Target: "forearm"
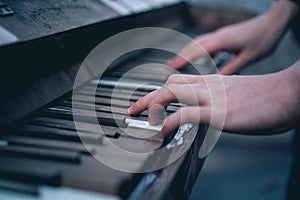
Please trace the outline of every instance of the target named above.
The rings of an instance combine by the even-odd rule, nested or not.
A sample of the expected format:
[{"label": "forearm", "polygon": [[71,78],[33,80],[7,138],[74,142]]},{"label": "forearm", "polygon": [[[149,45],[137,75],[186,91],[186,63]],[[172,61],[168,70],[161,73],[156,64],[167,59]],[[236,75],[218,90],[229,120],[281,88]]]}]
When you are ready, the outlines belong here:
[{"label": "forearm", "polygon": [[272,26],[283,31],[288,27],[290,21],[291,21],[298,11],[299,8],[298,7],[295,3],[289,0],[276,0],[278,1],[274,1],[273,5],[270,8],[265,14],[266,18],[268,19]]},{"label": "forearm", "polygon": [[294,127],[295,124],[299,123],[300,117],[300,58],[297,62],[290,67],[283,71],[278,74],[282,77],[278,80],[282,85],[286,86],[282,88],[287,91],[286,92],[282,92],[286,95],[281,97],[283,101],[285,101],[283,108],[285,108],[284,109],[282,113],[283,118],[286,118],[286,122],[284,126],[282,127],[284,131],[285,130]]},{"label": "forearm", "polygon": [[[283,73],[288,74],[286,75],[289,79],[289,84],[294,87],[293,88],[293,89],[296,95],[298,95],[299,102],[300,100],[300,59],[297,59],[299,60],[290,67],[283,71]],[[300,108],[299,109],[300,111]]]}]

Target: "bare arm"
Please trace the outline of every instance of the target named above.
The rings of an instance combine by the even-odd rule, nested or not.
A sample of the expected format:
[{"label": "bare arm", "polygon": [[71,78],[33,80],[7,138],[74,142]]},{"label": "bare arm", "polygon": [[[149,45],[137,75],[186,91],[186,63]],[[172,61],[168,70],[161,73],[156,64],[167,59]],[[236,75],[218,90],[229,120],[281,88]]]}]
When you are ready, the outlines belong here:
[{"label": "bare arm", "polygon": [[[264,14],[249,20],[236,24],[222,28],[214,32],[200,36],[195,39],[197,43],[203,46],[209,54],[224,50],[229,51],[236,54],[236,58],[226,65],[221,70],[221,74],[232,74],[246,64],[256,60],[264,56],[272,51],[285,31],[290,21],[298,10],[298,6],[290,0],[279,0],[274,2],[270,9]],[[170,60],[170,61],[166,64],[175,69],[183,68],[187,63],[203,55],[204,52],[196,51],[194,47],[195,43],[191,43],[181,51],[181,55],[188,60],[184,60],[182,57],[178,56]]]},{"label": "bare arm", "polygon": [[[167,135],[181,124],[188,122],[209,124],[213,116],[225,116],[224,124],[220,123],[211,124],[227,131],[243,133],[247,134],[257,132],[266,134],[271,133],[281,132],[290,128],[300,119],[300,59],[296,63],[287,69],[273,74],[252,76],[235,76],[213,75],[200,76],[186,75],[175,75],[171,76],[164,87],[140,99],[128,110],[129,114],[135,114],[149,108],[149,111],[152,125],[156,123],[156,115],[162,107],[166,106],[171,102],[181,101],[189,106],[182,108],[165,119],[161,133]],[[220,84],[219,80],[222,80],[223,84]],[[211,98],[211,94],[214,94],[214,98]]]}]

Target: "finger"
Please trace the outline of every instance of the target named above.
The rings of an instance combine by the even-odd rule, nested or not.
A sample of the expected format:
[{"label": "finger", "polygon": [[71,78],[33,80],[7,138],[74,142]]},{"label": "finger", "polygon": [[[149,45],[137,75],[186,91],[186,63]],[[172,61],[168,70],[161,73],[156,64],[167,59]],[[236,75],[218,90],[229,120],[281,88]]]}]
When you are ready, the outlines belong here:
[{"label": "finger", "polygon": [[215,53],[215,52],[223,49],[223,44],[219,38],[216,33],[212,33],[204,35],[203,35],[199,37],[195,40],[190,43],[182,50],[178,56],[176,56],[167,62],[166,64],[170,67],[174,69],[180,69],[198,57],[203,56],[209,54]]},{"label": "finger", "polygon": [[197,85],[171,85],[167,87],[166,87],[159,92],[158,92],[156,97],[150,102],[148,106],[149,112],[149,122],[151,125],[155,125],[160,122],[161,122],[161,116],[164,116],[165,110],[165,109],[169,103],[174,102],[179,102],[185,104],[196,106],[203,105],[208,105],[210,101],[210,95],[206,88],[205,89],[197,88],[197,91],[195,91],[195,87],[199,86]]},{"label": "finger", "polygon": [[203,76],[197,75],[178,74],[173,74],[169,76],[165,84],[165,85],[178,84],[191,84],[203,82],[204,80]]},{"label": "finger", "polygon": [[[132,115],[135,114],[139,113],[147,109],[151,109],[153,105],[159,105],[166,106],[171,102],[178,102],[191,105],[199,105],[199,102],[206,102],[209,98],[209,93],[206,88],[203,89],[202,87],[196,84],[188,84],[180,85],[176,84],[172,84],[170,85],[166,85],[164,86],[160,89],[145,96],[141,98],[134,104],[128,109],[128,113]],[[152,117],[151,115],[150,118]]]},{"label": "finger", "polygon": [[241,54],[237,56],[234,60],[231,61],[227,64],[221,68],[220,73],[224,75],[230,75],[235,73],[236,72],[243,66],[249,62],[249,56],[245,53],[241,53]]},{"label": "finger", "polygon": [[149,115],[148,120],[150,125],[154,125],[161,124],[165,118],[166,116],[166,107],[162,105],[156,104],[152,106],[150,110],[149,108]]},{"label": "finger", "polygon": [[183,107],[176,112],[167,117],[164,122],[163,127],[160,133],[162,137],[166,137],[167,136],[173,131],[181,125],[187,123],[193,123],[197,124],[201,123],[205,124],[209,124],[211,117],[211,112],[209,108],[205,107]]},{"label": "finger", "polygon": [[139,100],[128,108],[128,114],[131,115],[137,114],[147,109],[149,104],[153,98],[157,95],[158,90],[156,90],[152,92],[138,99]]},{"label": "finger", "polygon": [[151,109],[154,109],[156,105],[160,105],[166,108],[168,104],[172,102],[179,102],[185,104],[197,106],[202,105],[208,105],[210,101],[210,92],[207,87],[205,83],[198,83],[194,84],[185,84],[181,85],[177,84],[165,85],[160,89],[145,96],[141,98],[134,104],[128,109],[128,113],[131,115],[137,114],[149,108],[149,120],[151,123],[151,119],[155,119],[156,115],[151,115],[151,113],[157,113],[155,112],[151,112]]},{"label": "finger", "polygon": [[148,106],[149,110],[153,105],[157,104],[160,105],[167,105],[172,102],[178,102],[183,104],[194,105],[198,106],[200,102],[201,104],[205,102],[210,96],[209,91],[206,85],[198,84],[170,84],[172,85],[165,86],[158,90],[156,94],[151,100]]},{"label": "finger", "polygon": [[168,86],[164,85],[163,87],[143,97],[142,97],[134,104],[129,108],[128,109],[128,113],[131,115],[133,115],[141,112],[147,109],[151,109],[151,107],[157,104],[157,105],[161,105],[166,106],[171,102],[176,100],[175,90],[176,91],[178,91],[178,96],[180,92],[180,88],[176,88],[179,86],[175,85],[172,85]]},{"label": "finger", "polygon": [[167,62],[166,64],[170,67],[174,69],[180,69],[182,68],[197,57],[205,54],[205,50],[200,47],[198,42],[196,41],[194,41],[190,43],[184,48],[183,48],[179,54]]}]

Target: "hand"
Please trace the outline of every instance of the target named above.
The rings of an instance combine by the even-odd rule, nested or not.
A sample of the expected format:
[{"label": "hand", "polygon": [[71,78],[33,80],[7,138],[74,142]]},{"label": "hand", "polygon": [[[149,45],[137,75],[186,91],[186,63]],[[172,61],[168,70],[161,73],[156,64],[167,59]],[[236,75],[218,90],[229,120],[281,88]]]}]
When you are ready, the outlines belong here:
[{"label": "hand", "polygon": [[[221,122],[212,125],[218,128],[222,128],[227,131],[245,133],[259,132],[268,133],[280,132],[289,128],[300,116],[300,108],[299,87],[300,77],[299,73],[300,63],[298,60],[298,76],[296,76],[292,68],[287,70],[272,74],[256,76],[235,76],[213,75],[200,76],[190,75],[172,75],[161,89],[155,91],[140,99],[128,109],[129,114],[136,114],[146,109],[149,109],[150,124],[156,124],[155,118],[157,114],[162,107],[166,107],[169,103],[179,101],[189,105],[178,110],[165,119],[161,133],[164,137],[180,125],[188,122],[209,124],[214,116],[221,119],[225,116],[224,124]],[[220,84],[221,79],[225,85]]]},{"label": "hand", "polygon": [[280,1],[280,0],[271,7],[270,11],[262,15],[244,22],[222,28],[214,32],[197,37],[194,42],[187,45],[181,52],[179,56],[175,57],[167,62],[167,65],[175,69],[181,69],[189,62],[199,57],[207,54],[194,46],[201,45],[206,50],[208,54],[213,54],[219,51],[228,51],[236,54],[236,57],[222,68],[220,72],[227,75],[232,74],[239,70],[243,66],[264,56],[269,53],[274,47],[283,33],[293,12],[296,10],[295,5],[288,1]]}]

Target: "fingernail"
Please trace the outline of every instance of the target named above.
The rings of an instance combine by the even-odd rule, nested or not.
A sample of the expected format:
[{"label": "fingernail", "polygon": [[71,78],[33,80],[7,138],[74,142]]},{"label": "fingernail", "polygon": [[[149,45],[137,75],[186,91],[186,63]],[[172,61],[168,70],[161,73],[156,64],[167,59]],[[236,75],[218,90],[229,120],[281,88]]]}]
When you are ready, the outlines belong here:
[{"label": "fingernail", "polygon": [[150,126],[154,126],[155,124],[151,117],[149,115],[148,117],[148,121]]},{"label": "fingernail", "polygon": [[153,126],[157,124],[155,124],[155,121],[154,121],[149,117],[148,122],[149,120],[149,125]]},{"label": "fingernail", "polygon": [[148,119],[149,125],[153,126],[157,125],[157,124],[156,120],[152,119],[149,115]]}]

